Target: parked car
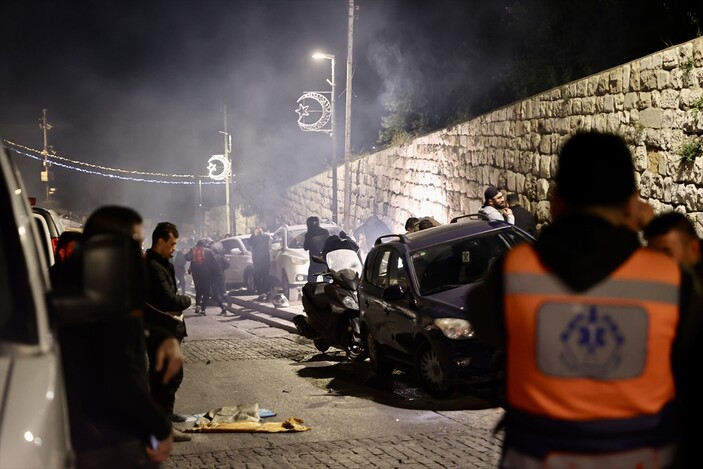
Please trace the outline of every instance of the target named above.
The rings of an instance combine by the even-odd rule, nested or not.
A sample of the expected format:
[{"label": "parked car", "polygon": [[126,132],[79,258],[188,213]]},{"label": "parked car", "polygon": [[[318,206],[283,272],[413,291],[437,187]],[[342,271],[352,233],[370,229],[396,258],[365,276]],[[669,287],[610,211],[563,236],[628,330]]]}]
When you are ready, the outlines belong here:
[{"label": "parked car", "polygon": [[71,468],[75,466],[70,437],[66,395],[59,347],[51,325],[54,319],[65,321],[93,321],[104,315],[120,314],[127,315],[140,303],[145,292],[137,291],[143,266],[140,251],[135,244],[126,247],[125,239],[117,240],[108,236],[84,245],[85,292],[72,292],[69,298],[51,290],[48,267],[41,253],[42,243],[37,227],[46,223],[37,222],[29,203],[21,176],[0,146],[0,211],[4,219],[0,226],[0,249],[8,255],[0,256],[0,400],[0,468]]},{"label": "parked car", "polygon": [[[299,290],[307,281],[309,262],[309,252],[303,249],[304,241],[307,227],[304,223],[297,225],[285,225],[277,229],[271,236],[271,258],[270,273],[278,282],[285,296],[289,299],[297,300],[297,294]],[[328,230],[330,235],[339,234],[342,230],[338,225],[328,222],[321,222],[320,226]]]},{"label": "parked car", "polygon": [[225,271],[225,279],[226,287],[229,288],[245,286],[249,292],[254,293],[255,291],[253,271],[252,254],[248,247],[247,241],[251,235],[247,234],[230,237],[220,240],[225,257],[230,264],[229,268]]},{"label": "parked car", "polygon": [[445,397],[451,395],[458,385],[495,379],[502,373],[496,365],[495,350],[476,337],[465,312],[465,295],[473,284],[483,278],[492,262],[518,243],[534,241],[530,235],[508,223],[466,218],[405,235],[389,235],[379,238],[366,258],[361,283],[358,290],[362,327],[372,367],[377,374],[390,374],[396,367],[413,369],[418,375],[423,385],[434,397]]},{"label": "parked car", "polygon": [[53,265],[55,261],[55,247],[52,240],[51,231],[45,217],[40,214],[33,211],[32,215],[36,225],[38,236],[39,234],[39,242],[38,246],[46,265],[49,267]]},{"label": "parked car", "polygon": [[53,252],[55,253],[60,234],[66,229],[58,214],[53,209],[49,209],[37,206],[35,198],[30,198],[29,200],[32,205],[32,212],[42,217],[45,221],[49,230],[52,248]]}]

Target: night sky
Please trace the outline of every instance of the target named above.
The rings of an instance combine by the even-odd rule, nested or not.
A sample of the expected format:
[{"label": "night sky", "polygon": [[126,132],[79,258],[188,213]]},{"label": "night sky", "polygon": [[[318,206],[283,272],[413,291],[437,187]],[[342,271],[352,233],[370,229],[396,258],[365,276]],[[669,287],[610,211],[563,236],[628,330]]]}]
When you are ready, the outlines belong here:
[{"label": "night sky", "polygon": [[[249,197],[276,198],[268,194],[305,179],[324,170],[331,153],[331,139],[326,134],[300,131],[297,124],[296,101],[304,91],[329,91],[330,62],[311,59],[315,50],[336,55],[337,112],[337,156],[342,159],[347,45],[347,0],[95,0],[91,1],[7,0],[0,3],[0,134],[1,138],[42,150],[43,138],[39,123],[43,108],[48,109],[49,143],[59,156],[120,169],[168,173],[205,174],[209,156],[223,153],[223,106],[228,109],[228,129],[232,136],[232,155],[240,187]],[[354,69],[351,131],[353,153],[362,154],[376,148],[385,102],[407,89],[446,89],[448,94],[469,81],[478,103],[495,83],[495,77],[510,64],[513,40],[501,34],[500,12],[516,0],[358,0],[354,33]],[[54,167],[56,195],[66,209],[90,212],[101,204],[114,203],[136,207],[145,217],[190,223],[198,197],[197,186],[179,186],[116,180]],[[43,196],[44,187],[40,180],[41,162],[10,153],[21,169],[29,193]],[[205,206],[224,204],[224,189],[208,186],[202,195]],[[471,60],[452,61],[459,54]]]}]

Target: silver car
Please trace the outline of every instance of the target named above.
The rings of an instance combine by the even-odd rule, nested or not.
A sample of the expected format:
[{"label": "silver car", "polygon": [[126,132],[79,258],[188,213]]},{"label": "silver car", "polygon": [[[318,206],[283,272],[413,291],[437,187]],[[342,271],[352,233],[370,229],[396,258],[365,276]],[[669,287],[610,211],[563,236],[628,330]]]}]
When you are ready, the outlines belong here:
[{"label": "silver car", "polygon": [[222,245],[224,255],[230,265],[225,272],[225,282],[227,288],[239,287],[244,286],[251,293],[255,292],[252,258],[252,254],[248,247],[247,242],[250,236],[247,234],[225,238],[219,241]]},{"label": "silver car", "polygon": [[[270,275],[276,279],[284,294],[289,299],[296,300],[300,289],[307,281],[309,262],[309,253],[303,249],[304,241],[307,230],[307,224],[285,225],[279,228],[273,233],[271,243],[271,254]],[[328,230],[331,235],[338,235],[342,228],[333,223],[321,222],[320,226]]]}]

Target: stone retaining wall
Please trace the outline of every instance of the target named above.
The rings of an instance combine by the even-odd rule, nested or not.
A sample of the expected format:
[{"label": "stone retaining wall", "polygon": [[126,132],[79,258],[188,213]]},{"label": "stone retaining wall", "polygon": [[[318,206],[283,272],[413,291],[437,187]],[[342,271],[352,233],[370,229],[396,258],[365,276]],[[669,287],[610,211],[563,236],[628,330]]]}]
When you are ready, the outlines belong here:
[{"label": "stone retaining wall", "polygon": [[[698,38],[631,62],[553,89],[454,126],[416,138],[408,144],[392,147],[356,159],[350,163],[351,179],[350,227],[356,227],[371,215],[376,214],[397,232],[402,232],[404,222],[408,216],[431,216],[441,222],[448,222],[452,217],[477,211],[481,205],[485,186],[494,185],[519,194],[523,205],[535,213],[540,223],[549,222],[548,197],[556,167],[556,155],[562,142],[578,129],[616,132],[625,137],[633,153],[642,197],[654,205],[656,212],[672,209],[688,213],[703,236],[703,158],[699,157],[689,164],[682,164],[680,152],[684,146],[700,140],[703,130],[703,38]],[[303,222],[311,214],[331,219],[331,174],[330,170],[290,188],[281,215],[292,222]],[[338,168],[339,222],[344,219],[344,164]]]}]

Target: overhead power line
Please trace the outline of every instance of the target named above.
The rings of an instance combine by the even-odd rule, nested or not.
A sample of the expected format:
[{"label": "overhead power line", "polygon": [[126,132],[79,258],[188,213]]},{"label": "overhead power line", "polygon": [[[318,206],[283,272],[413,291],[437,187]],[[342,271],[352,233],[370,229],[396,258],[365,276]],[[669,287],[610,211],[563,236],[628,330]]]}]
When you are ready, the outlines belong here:
[{"label": "overhead power line", "polygon": [[[40,150],[35,149],[4,139],[2,141],[6,148],[20,155],[35,159],[43,162],[47,157],[56,166],[84,173],[116,179],[151,183],[192,185],[203,179],[208,179],[207,175],[174,174],[155,172],[149,172],[109,167],[75,160],[54,154],[47,155]],[[204,180],[202,183],[207,184],[223,184],[223,181]],[[137,176],[148,176],[153,178],[128,176],[124,174],[129,174]],[[178,180],[159,179],[155,179],[152,177],[177,179]],[[74,166],[79,165],[84,167]]]}]

